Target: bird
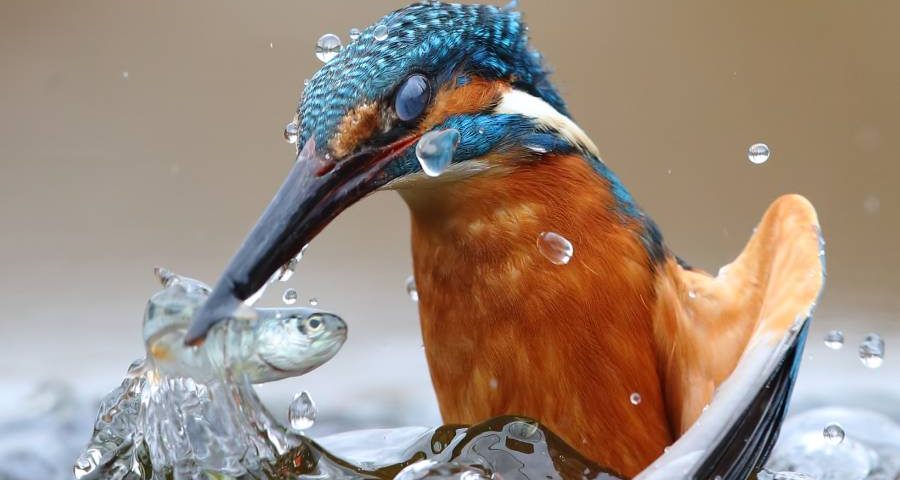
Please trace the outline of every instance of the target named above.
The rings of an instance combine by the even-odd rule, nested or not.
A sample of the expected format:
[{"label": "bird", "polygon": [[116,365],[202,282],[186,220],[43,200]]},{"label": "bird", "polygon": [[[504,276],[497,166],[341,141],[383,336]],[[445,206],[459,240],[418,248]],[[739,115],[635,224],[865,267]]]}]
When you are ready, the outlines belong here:
[{"label": "bird", "polygon": [[796,326],[796,313],[813,305],[823,284],[818,220],[813,206],[800,195],[783,195],[770,206],[741,255],[716,276],[691,267],[668,248],[658,227],[601,157],[598,148],[572,116],[551,78],[542,56],[531,46],[521,12],[509,8],[425,1],[396,10],[370,26],[311,77],[296,110],[297,157],[285,181],[219,279],[207,303],[195,315],[186,342],[201,343],[207,331],[255,293],[344,209],[378,190],[396,190],[410,211],[412,254],[421,330],[431,378],[443,420],[470,425],[501,414],[523,415],[538,420],[587,457],[629,478],[640,473],[691,427],[748,349]]}]

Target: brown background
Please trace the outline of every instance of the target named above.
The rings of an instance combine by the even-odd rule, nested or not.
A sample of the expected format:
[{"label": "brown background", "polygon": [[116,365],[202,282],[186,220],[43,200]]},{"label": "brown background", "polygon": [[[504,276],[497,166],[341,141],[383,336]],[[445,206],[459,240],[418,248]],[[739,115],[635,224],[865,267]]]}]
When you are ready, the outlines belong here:
[{"label": "brown background", "polygon": [[[112,389],[129,361],[142,355],[139,326],[144,302],[157,286],[150,271],[156,263],[212,283],[289,170],[293,149],[281,140],[281,126],[290,119],[303,80],[320,66],[312,51],[319,34],[363,27],[404,1],[288,1],[274,2],[58,2],[32,1],[5,2],[0,20],[0,150],[1,290],[0,386],[20,387],[36,378],[55,377],[76,381],[89,394]],[[599,145],[604,158],[661,226],[670,245],[690,262],[713,271],[736,255],[769,202],[784,192],[802,192],[817,206],[828,243],[828,286],[817,316],[801,387],[801,397],[839,402],[843,396],[900,384],[898,297],[900,262],[900,51],[900,3],[888,1],[762,1],[550,2],[522,1],[533,41],[556,71],[554,77],[577,120]],[[434,421],[434,410],[421,351],[415,308],[402,289],[410,268],[407,212],[395,193],[380,193],[344,213],[311,246],[292,285],[346,317],[351,329],[351,341],[331,364],[305,378],[263,388],[263,394],[282,401],[290,390],[310,387],[322,406],[336,408],[364,403],[410,415],[396,421]],[[878,372],[864,369],[854,357],[857,342],[867,330],[889,335],[886,363]],[[757,141],[767,141],[774,153],[766,165],[754,166],[746,160],[746,147]],[[825,351],[820,338],[829,327],[846,330],[849,345],[839,352]],[[268,293],[263,303],[278,303],[278,291]],[[899,402],[878,400],[882,407]]]}]

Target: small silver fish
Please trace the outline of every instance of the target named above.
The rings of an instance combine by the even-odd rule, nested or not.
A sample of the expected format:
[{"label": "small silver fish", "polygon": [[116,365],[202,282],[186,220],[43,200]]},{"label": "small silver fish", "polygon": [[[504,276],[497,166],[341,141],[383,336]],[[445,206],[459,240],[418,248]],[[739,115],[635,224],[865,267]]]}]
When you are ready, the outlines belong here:
[{"label": "small silver fish", "polygon": [[261,383],[304,374],[322,365],[336,354],[346,340],[347,330],[345,322],[337,315],[310,308],[300,307],[298,308],[265,308],[257,309],[259,319],[255,328],[255,344],[251,350],[254,354],[245,360],[242,369],[248,372],[253,383]]},{"label": "small silver fish", "polygon": [[345,323],[338,315],[307,307],[257,309],[241,304],[230,322],[213,332],[201,347],[184,346],[184,337],[195,310],[207,300],[211,289],[206,284],[190,278],[177,275],[163,268],[157,267],[155,273],[165,289],[151,297],[144,317],[144,338],[148,358],[164,373],[191,377],[202,381],[225,370],[246,375],[252,383],[262,383],[304,374],[322,365],[339,351],[346,339],[347,328]]}]

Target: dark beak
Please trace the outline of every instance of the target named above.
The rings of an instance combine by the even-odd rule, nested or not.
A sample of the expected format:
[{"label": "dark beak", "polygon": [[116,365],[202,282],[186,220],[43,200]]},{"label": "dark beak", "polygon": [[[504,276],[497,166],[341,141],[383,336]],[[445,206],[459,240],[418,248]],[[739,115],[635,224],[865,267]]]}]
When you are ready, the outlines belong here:
[{"label": "dark beak", "polygon": [[387,183],[392,179],[386,171],[389,164],[418,140],[418,135],[411,135],[380,148],[366,150],[335,163],[318,154],[313,138],[305,144],[288,176],[218,281],[207,301],[196,313],[185,340],[188,345],[201,344],[211,326],[231,316],[239,304],[264,286],[278,269],[292,258],[344,209]]}]

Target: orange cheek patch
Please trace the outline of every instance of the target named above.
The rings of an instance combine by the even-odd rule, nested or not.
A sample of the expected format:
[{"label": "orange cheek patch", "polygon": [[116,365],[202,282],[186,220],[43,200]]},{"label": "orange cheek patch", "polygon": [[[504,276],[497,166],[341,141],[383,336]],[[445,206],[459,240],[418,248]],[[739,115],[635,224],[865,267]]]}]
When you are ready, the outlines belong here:
[{"label": "orange cheek patch", "polygon": [[438,91],[434,99],[433,104],[421,125],[420,131],[424,132],[445,121],[447,117],[456,114],[469,114],[481,112],[487,110],[499,101],[503,93],[510,89],[509,84],[503,81],[478,78],[472,78],[468,85],[445,87]]},{"label": "orange cheek patch", "polygon": [[337,128],[336,133],[329,142],[329,149],[336,158],[343,158],[351,153],[364,141],[369,139],[378,127],[378,104],[374,102],[368,102],[358,106],[346,114]]}]

